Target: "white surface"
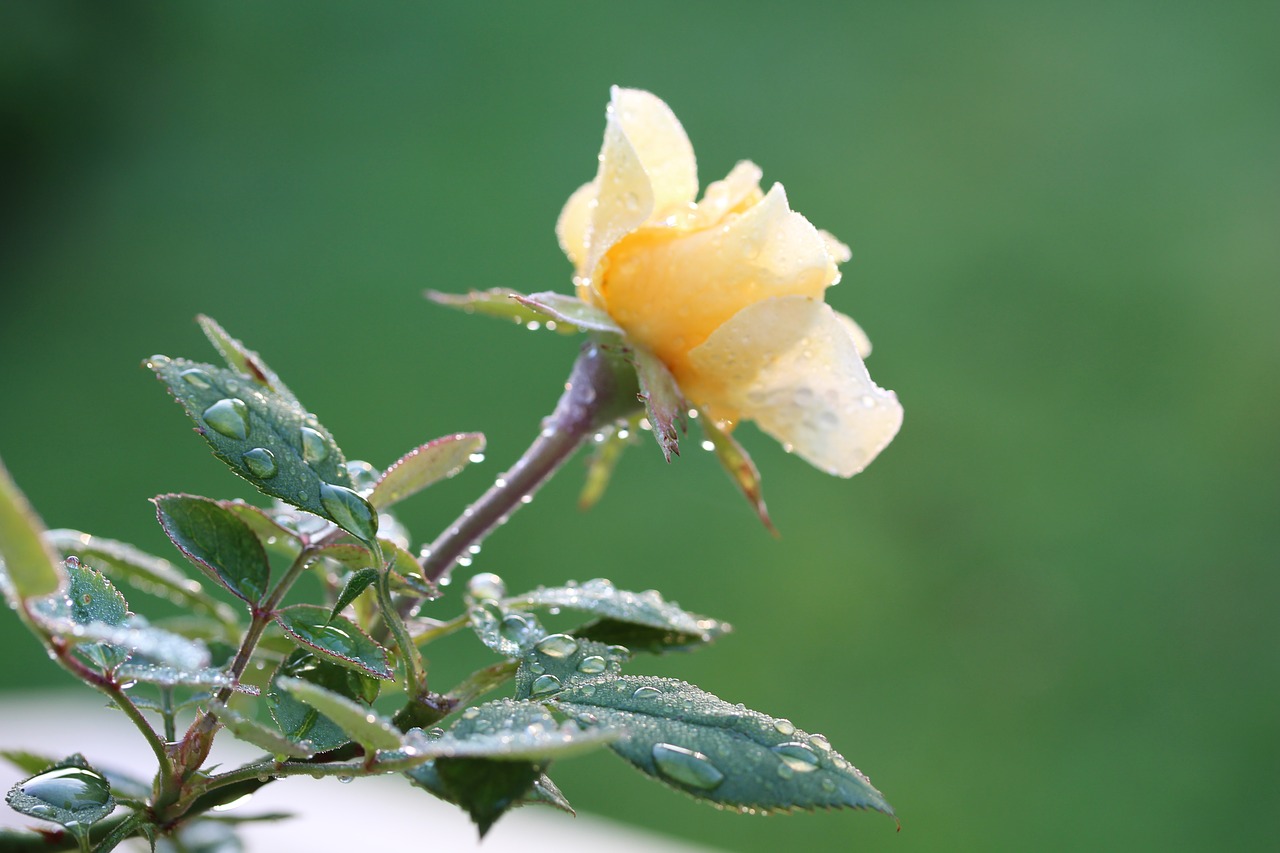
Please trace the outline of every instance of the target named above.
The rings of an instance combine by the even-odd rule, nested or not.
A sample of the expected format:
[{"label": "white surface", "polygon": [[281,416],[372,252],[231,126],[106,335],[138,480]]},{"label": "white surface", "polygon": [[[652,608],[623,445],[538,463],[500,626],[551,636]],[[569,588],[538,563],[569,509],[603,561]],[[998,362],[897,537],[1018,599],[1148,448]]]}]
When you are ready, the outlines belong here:
[{"label": "white surface", "polygon": [[[501,818],[480,845],[474,827],[463,812],[409,785],[401,776],[357,779],[346,785],[331,779],[290,778],[269,784],[240,808],[246,814],[288,810],[297,817],[282,822],[247,825],[242,829],[248,851],[310,851],[479,850],[489,853],[561,853],[590,850],[599,853],[653,853],[710,853],[705,849],[583,814],[576,817],[542,807],[517,809]],[[87,692],[68,691],[0,696],[0,749],[24,749],[59,757],[79,751],[91,762],[150,780],[155,770],[153,754],[126,718]],[[211,761],[244,762],[261,754],[223,734],[216,743]],[[0,827],[21,827],[39,823],[0,806]],[[0,762],[0,792],[25,777],[6,762]]]}]

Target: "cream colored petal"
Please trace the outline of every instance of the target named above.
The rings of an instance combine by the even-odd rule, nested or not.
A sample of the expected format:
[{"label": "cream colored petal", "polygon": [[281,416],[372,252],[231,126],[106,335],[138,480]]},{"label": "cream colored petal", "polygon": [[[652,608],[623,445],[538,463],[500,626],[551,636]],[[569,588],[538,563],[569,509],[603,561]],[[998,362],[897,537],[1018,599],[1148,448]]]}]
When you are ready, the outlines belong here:
[{"label": "cream colored petal", "polygon": [[764,196],[759,186],[762,175],[760,168],[750,161],[740,161],[724,179],[709,184],[698,206],[690,227],[705,227],[720,222],[729,213],[758,202]]},{"label": "cream colored petal", "polygon": [[898,432],[903,412],[893,392],[880,389],[871,380],[847,326],[827,304],[802,297],[782,297],[746,307],[688,355],[699,380],[684,390],[699,404],[695,391],[704,388],[716,398],[705,402],[716,412],[738,412],[816,467],[847,478],[864,469]]},{"label": "cream colored petal", "polygon": [[681,381],[684,353],[702,342],[719,326],[751,303],[787,294],[820,297],[837,272],[818,231],[803,216],[790,210],[782,187],[776,184],[759,204],[711,229],[672,235],[655,228],[632,236],[615,247],[599,287],[610,314],[634,337],[658,354]]},{"label": "cream colored petal", "polygon": [[607,115],[606,129],[595,182],[598,189],[585,242],[587,251],[579,274],[592,278],[599,262],[616,242],[642,225],[686,208],[695,199],[697,188],[696,163],[691,145],[680,123],[664,102],[648,92],[614,87]]},{"label": "cream colored petal", "polygon": [[872,345],[869,338],[863,329],[850,317],[839,312],[835,312],[837,318],[845,327],[853,341],[859,356],[864,360],[872,353]]},{"label": "cream colored petal", "polygon": [[586,255],[587,231],[596,194],[596,182],[592,181],[581,186],[570,197],[562,209],[556,224],[556,232],[559,244],[579,272]]},{"label": "cream colored petal", "polygon": [[828,251],[835,263],[840,264],[844,263],[850,260],[852,256],[851,249],[828,232],[820,229],[819,232],[825,243]]}]

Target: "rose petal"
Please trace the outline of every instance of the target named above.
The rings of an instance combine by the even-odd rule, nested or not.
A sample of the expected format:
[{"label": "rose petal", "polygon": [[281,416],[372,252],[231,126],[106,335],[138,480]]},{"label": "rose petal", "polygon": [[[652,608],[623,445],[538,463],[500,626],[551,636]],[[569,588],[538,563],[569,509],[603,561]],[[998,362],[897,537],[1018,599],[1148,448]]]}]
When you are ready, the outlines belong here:
[{"label": "rose petal", "polygon": [[606,309],[630,335],[659,355],[682,384],[687,377],[687,351],[703,342],[715,329],[751,303],[779,296],[796,295],[819,297],[838,273],[819,232],[802,216],[790,210],[782,187],[776,184],[759,204],[715,227],[692,232],[647,229],[620,242],[610,254],[609,266],[598,285]]},{"label": "rose petal", "polygon": [[586,256],[578,271],[580,276],[593,279],[597,264],[620,238],[648,222],[655,221],[686,207],[694,200],[697,190],[696,163],[691,145],[679,121],[663,101],[648,92],[613,87],[596,182],[597,191],[586,240]]},{"label": "rose petal", "polygon": [[854,342],[858,355],[864,360],[872,353],[872,344],[864,330],[851,317],[839,312],[835,312],[837,318],[845,327]]},{"label": "rose petal", "polygon": [[753,419],[761,429],[819,468],[847,478],[863,470],[898,432],[903,413],[895,395],[874,385],[857,351],[857,343],[837,314],[823,302],[791,296],[756,303],[739,312],[688,355],[698,380],[684,386],[687,394],[716,417]]},{"label": "rose petal", "polygon": [[596,183],[592,181],[581,186],[572,194],[562,209],[556,224],[556,233],[560,246],[577,270],[586,258],[587,251],[586,242],[592,207],[596,194]]},{"label": "rose petal", "polygon": [[739,161],[724,179],[709,184],[690,222],[690,227],[707,227],[717,224],[731,212],[741,212],[764,197],[759,185],[762,175],[760,168],[750,161]]}]

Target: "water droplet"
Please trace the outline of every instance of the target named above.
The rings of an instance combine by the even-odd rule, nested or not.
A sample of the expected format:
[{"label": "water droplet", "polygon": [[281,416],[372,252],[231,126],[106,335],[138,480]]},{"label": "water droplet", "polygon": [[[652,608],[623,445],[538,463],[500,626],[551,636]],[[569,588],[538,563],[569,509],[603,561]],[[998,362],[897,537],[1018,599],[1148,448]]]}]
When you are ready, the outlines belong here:
[{"label": "water droplet", "polygon": [[798,742],[788,742],[772,747],[772,751],[787,765],[795,772],[810,772],[818,768],[818,757],[808,745]]},{"label": "water droplet", "polygon": [[831,749],[828,739],[824,736],[820,734],[811,735],[810,741],[810,745],[828,753]]},{"label": "water droplet", "polygon": [[352,489],[327,483],[320,486],[320,500],[326,512],[335,523],[364,540],[369,541],[374,539],[378,526],[377,515],[367,501]]},{"label": "water droplet", "polygon": [[829,793],[835,792],[837,785],[833,779],[828,777],[821,780],[821,786],[823,790]]},{"label": "water droplet", "polygon": [[522,645],[529,639],[532,627],[529,621],[522,613],[511,613],[503,618],[499,628],[499,633],[505,638],[518,645]]},{"label": "water droplet", "polygon": [[597,674],[603,672],[607,667],[607,663],[604,657],[595,655],[584,658],[578,665],[578,671],[587,674]]},{"label": "water droplet", "polygon": [[559,691],[562,685],[560,679],[553,675],[548,674],[544,674],[535,679],[531,686],[530,695],[533,697],[545,695]]},{"label": "water droplet", "polygon": [[720,784],[725,777],[706,755],[692,750],[666,743],[656,743],[652,749],[652,755],[657,769],[667,778],[685,785],[703,790],[711,790]]},{"label": "water droplet", "polygon": [[656,688],[649,686],[642,686],[635,689],[632,694],[632,698],[638,700],[647,700],[661,698],[662,692]]},{"label": "water droplet", "polygon": [[537,643],[536,649],[544,655],[555,658],[563,658],[575,653],[578,648],[578,643],[574,638],[566,634],[552,634]]},{"label": "water droplet", "polygon": [[351,460],[346,463],[346,468],[355,488],[363,494],[367,493],[372,490],[380,478],[381,474],[372,464],[362,460]]},{"label": "water droplet", "polygon": [[66,767],[42,773],[18,786],[22,793],[55,809],[72,813],[87,809],[102,808],[110,799],[110,786],[105,778],[93,771],[78,767]]},{"label": "water droplet", "polygon": [[206,390],[211,387],[212,381],[208,374],[202,370],[193,368],[181,372],[180,376],[188,384],[197,389]]},{"label": "water droplet", "polygon": [[505,597],[506,593],[505,581],[495,573],[482,572],[475,575],[468,581],[468,594],[477,601],[488,600],[497,600]]},{"label": "water droplet", "polygon": [[795,732],[795,727],[788,719],[777,719],[774,724],[775,729],[781,734],[785,736],[792,736]]},{"label": "water droplet", "polygon": [[255,476],[261,479],[268,479],[275,476],[278,470],[277,464],[273,453],[268,449],[259,447],[246,452],[242,457],[243,462]]},{"label": "water droplet", "polygon": [[337,777],[337,782],[344,784],[350,783],[354,777],[349,775],[341,775]]},{"label": "water droplet", "polygon": [[784,779],[791,779],[794,777],[795,771],[790,765],[784,762],[779,764],[776,769],[779,776]]},{"label": "water droplet", "polygon": [[80,562],[78,557],[73,555],[66,557],[65,564],[68,569],[78,569],[80,566]]},{"label": "water droplet", "polygon": [[216,402],[203,412],[202,417],[209,427],[224,436],[242,440],[247,438],[249,433],[249,416],[247,406],[243,401],[236,398],[225,398]]},{"label": "water droplet", "polygon": [[485,457],[483,453],[473,453],[468,456],[470,462],[475,463],[479,463],[484,461]]},{"label": "water droplet", "polygon": [[322,462],[328,457],[329,448],[322,434],[311,427],[300,427],[302,453],[304,461],[312,465]]}]

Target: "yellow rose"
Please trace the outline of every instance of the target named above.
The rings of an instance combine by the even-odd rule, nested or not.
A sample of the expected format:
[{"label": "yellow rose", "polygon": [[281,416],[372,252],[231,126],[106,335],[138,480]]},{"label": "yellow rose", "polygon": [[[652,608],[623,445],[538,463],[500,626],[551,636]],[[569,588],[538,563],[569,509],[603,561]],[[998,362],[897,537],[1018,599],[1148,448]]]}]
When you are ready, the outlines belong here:
[{"label": "yellow rose", "polygon": [[901,424],[902,410],[894,394],[873,384],[863,362],[871,347],[858,325],[823,302],[824,289],[840,280],[837,264],[849,259],[849,249],[790,209],[781,184],[761,192],[759,167],[741,161],[724,180],[710,184],[700,202],[695,201],[698,186],[694,153],[682,126],[666,104],[649,92],[613,87],[597,176],[570,196],[556,225],[560,244],[575,266],[578,298],[607,312],[634,344],[647,348],[665,364],[688,400],[713,419],[729,425],[748,419],[818,468],[846,477],[860,472],[891,441]]}]

